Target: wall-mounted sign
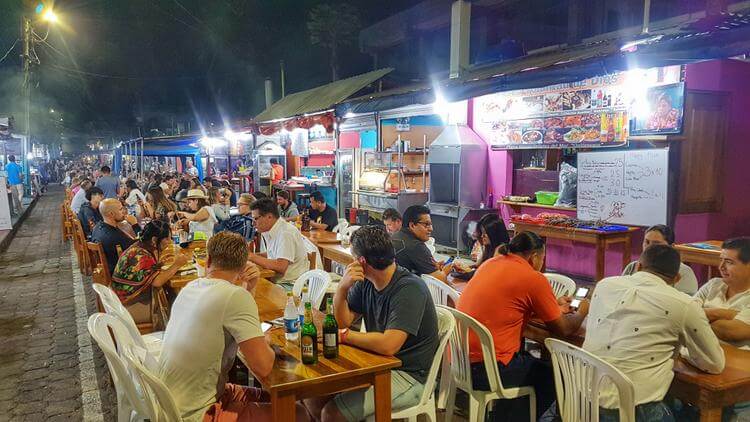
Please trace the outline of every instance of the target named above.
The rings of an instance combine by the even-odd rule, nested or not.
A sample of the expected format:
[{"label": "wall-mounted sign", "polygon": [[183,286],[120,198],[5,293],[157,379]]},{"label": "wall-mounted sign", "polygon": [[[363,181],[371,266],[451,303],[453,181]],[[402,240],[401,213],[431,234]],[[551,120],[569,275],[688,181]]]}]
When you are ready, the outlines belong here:
[{"label": "wall-mounted sign", "polygon": [[[680,66],[643,71],[624,72],[588,79],[575,83],[561,84],[545,87],[492,94],[476,98],[474,102],[475,130],[491,145],[497,148],[550,148],[603,147],[623,145],[631,133],[631,119],[634,108],[641,110],[648,97],[647,89],[656,85],[661,88],[666,84],[671,87],[681,78]],[[677,91],[660,91],[669,93],[670,98],[681,98]],[[678,123],[675,130],[681,130],[681,117]]]},{"label": "wall-mounted sign", "polygon": [[397,118],[396,121],[396,131],[399,132],[407,132],[411,130],[410,119],[409,117],[405,117],[403,118]]}]

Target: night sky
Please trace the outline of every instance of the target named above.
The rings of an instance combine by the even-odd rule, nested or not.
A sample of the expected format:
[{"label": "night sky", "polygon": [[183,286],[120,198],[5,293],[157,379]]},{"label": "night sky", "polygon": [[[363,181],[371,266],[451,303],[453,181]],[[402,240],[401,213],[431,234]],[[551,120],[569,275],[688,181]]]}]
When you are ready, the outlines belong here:
[{"label": "night sky", "polygon": [[[194,115],[205,122],[254,116],[264,108],[263,81],[267,75],[273,78],[276,98],[280,95],[279,60],[286,63],[286,92],[290,93],[318,86],[331,80],[327,49],[311,44],[307,27],[308,14],[316,5],[340,3],[320,0],[59,0],[53,5],[62,22],[51,28],[46,42],[35,46],[41,64],[35,67],[32,95],[34,133],[48,141],[57,141],[59,134],[85,143],[93,136],[122,138],[137,134],[137,126],[150,124],[136,120],[138,116],[161,112]],[[21,42],[0,65],[0,115],[15,114],[18,129],[23,125]],[[37,1],[19,0],[0,0],[0,59],[20,35],[21,14],[33,15]],[[403,0],[348,0],[358,16],[362,28],[419,2]],[[371,58],[360,53],[355,39],[352,45],[343,49],[340,55],[340,76],[345,77],[371,70]],[[45,36],[47,24],[36,22],[36,33]]]}]

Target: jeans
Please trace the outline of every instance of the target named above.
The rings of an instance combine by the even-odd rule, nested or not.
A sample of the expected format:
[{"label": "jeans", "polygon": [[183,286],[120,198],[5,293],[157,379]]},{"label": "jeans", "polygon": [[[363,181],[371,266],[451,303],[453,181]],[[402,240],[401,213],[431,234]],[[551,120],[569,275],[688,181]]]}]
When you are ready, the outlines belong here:
[{"label": "jeans", "polygon": [[[674,422],[675,420],[671,410],[662,402],[651,402],[635,406],[635,412],[636,422]],[[619,422],[619,410],[615,409],[609,409],[599,408],[599,422]]]},{"label": "jeans", "polygon": [[[554,399],[554,380],[551,363],[535,358],[525,351],[518,351],[507,364],[497,363],[501,381],[504,388],[527,386],[531,386],[535,388],[537,418],[543,414],[546,409],[550,407]],[[518,399],[494,401],[494,412],[493,421],[529,421],[528,407],[528,397]],[[483,363],[474,363],[472,367],[472,379],[474,390],[489,390],[489,384]]]}]

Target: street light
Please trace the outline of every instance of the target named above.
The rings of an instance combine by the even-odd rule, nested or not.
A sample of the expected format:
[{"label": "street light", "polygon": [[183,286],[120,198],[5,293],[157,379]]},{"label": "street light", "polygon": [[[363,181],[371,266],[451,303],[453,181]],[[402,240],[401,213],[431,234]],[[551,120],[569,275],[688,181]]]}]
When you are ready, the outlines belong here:
[{"label": "street light", "polygon": [[43,20],[48,21],[46,22],[54,23],[58,22],[58,18],[57,16],[52,9],[47,9],[43,16]]}]

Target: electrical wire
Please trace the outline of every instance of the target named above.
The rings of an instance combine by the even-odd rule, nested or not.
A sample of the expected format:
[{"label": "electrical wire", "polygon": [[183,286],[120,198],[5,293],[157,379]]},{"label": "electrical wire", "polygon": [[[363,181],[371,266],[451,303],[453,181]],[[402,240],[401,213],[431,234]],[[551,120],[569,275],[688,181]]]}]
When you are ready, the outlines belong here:
[{"label": "electrical wire", "polygon": [[16,39],[12,45],[6,53],[0,59],[0,63],[2,63],[8,56],[13,50],[16,46],[19,40],[21,39]]},{"label": "electrical wire", "polygon": [[119,75],[111,75],[91,72],[74,69],[52,64],[50,64],[49,67],[65,72],[73,73],[86,76],[108,79],[131,80],[163,80],[186,79],[204,79],[204,76],[188,76],[166,77],[142,77]]}]

